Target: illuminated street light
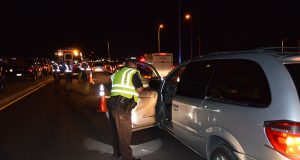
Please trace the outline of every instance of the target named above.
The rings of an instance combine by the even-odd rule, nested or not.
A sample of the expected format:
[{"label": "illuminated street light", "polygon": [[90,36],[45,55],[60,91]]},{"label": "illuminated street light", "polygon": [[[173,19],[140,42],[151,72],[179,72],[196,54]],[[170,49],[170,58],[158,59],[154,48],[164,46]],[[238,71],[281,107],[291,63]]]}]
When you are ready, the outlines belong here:
[{"label": "illuminated street light", "polygon": [[282,53],[284,50],[284,41],[287,41],[289,39],[283,39],[281,42]]},{"label": "illuminated street light", "polygon": [[158,53],[160,53],[160,30],[163,29],[164,25],[162,24],[160,24],[158,28],[158,33],[157,31],[158,39]]},{"label": "illuminated street light", "polygon": [[192,18],[191,14],[186,14],[185,17],[186,20],[189,21],[190,21],[190,44],[191,42],[190,47],[190,53],[191,51],[190,55],[191,60],[193,56],[193,36],[192,31],[193,33],[192,26]]}]

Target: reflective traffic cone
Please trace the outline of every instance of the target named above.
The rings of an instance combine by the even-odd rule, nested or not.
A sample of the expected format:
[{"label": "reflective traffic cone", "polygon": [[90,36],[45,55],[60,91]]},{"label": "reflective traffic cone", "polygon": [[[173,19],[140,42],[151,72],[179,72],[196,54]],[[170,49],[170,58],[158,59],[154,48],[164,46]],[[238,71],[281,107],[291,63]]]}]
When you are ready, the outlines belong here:
[{"label": "reflective traffic cone", "polygon": [[102,83],[100,86],[100,91],[99,92],[100,96],[99,107],[97,111],[98,112],[108,112],[106,101],[104,89],[104,85]]},{"label": "reflective traffic cone", "polygon": [[92,72],[90,72],[89,79],[90,83],[94,84],[93,77],[92,76]]}]

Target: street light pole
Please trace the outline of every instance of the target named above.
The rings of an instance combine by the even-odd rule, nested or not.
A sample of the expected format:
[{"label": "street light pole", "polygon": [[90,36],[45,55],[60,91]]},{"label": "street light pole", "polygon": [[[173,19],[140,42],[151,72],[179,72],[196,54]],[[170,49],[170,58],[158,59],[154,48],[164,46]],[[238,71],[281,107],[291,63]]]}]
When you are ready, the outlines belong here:
[{"label": "street light pole", "polygon": [[108,39],[107,41],[107,46],[108,58],[110,61],[110,45]]},{"label": "street light pole", "polygon": [[181,0],[179,0],[178,3],[179,3],[178,6],[178,62],[180,65],[182,61],[181,48],[181,17],[182,19],[181,14]]},{"label": "street light pole", "polygon": [[192,22],[192,18],[191,14],[186,14],[185,18],[187,18],[185,19],[190,21],[190,57],[192,60],[193,54],[193,27],[191,26],[193,26]]},{"label": "street light pole", "polygon": [[158,53],[160,53],[160,30],[164,27],[163,24],[160,24],[158,28],[157,34],[158,36]]},{"label": "street light pole", "polygon": [[284,41],[289,40],[287,39],[283,39],[281,42],[282,53],[284,50]]}]

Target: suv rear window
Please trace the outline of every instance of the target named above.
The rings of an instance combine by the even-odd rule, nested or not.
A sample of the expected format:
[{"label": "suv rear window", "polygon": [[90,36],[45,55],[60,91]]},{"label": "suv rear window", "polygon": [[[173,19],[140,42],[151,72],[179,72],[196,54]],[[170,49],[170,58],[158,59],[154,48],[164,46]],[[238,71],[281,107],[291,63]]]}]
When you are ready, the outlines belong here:
[{"label": "suv rear window", "polygon": [[287,68],[293,80],[297,90],[299,98],[300,100],[300,93],[299,95],[300,91],[300,63],[295,63],[291,64],[285,64],[285,65]]},{"label": "suv rear window", "polygon": [[216,100],[224,102],[237,104],[245,106],[254,107],[266,107],[270,104],[271,100],[271,96],[269,87],[267,79],[264,72],[260,66],[255,62],[248,60],[221,60],[216,70],[215,75],[208,90],[207,96],[211,98],[212,100]]}]

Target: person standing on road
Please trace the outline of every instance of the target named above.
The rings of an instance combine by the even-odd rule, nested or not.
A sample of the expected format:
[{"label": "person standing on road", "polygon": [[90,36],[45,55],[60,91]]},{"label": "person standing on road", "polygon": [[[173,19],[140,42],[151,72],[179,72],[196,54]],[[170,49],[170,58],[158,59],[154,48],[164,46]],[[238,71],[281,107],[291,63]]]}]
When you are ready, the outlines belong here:
[{"label": "person standing on road", "polygon": [[53,61],[51,62],[52,66],[52,74],[55,81],[55,82],[59,82],[60,78],[59,76],[61,76],[59,74],[60,70],[59,65]]},{"label": "person standing on road", "polygon": [[65,79],[66,87],[67,91],[71,91],[72,85],[72,67],[69,60],[64,64],[65,66],[64,65],[65,69]]},{"label": "person standing on road", "polygon": [[81,71],[81,78],[83,82],[83,93],[84,95],[88,95],[89,93],[89,76],[91,72],[91,68],[89,67],[88,63],[84,61],[81,65],[80,67]]},{"label": "person standing on road", "polygon": [[131,111],[137,103],[139,94],[143,91],[143,85],[141,79],[140,72],[136,69],[137,67],[136,62],[130,60],[125,63],[125,67],[120,70],[112,75],[111,78],[112,85],[111,89],[111,93],[110,97],[108,101],[109,114],[109,118],[111,123],[113,147],[113,156],[121,156],[121,160],[137,160],[137,158],[134,158],[132,154],[132,150],[130,146],[132,131]]},{"label": "person standing on road", "polygon": [[60,79],[60,70],[59,65],[55,62],[53,61],[51,62],[52,66],[52,73],[54,80],[55,83],[54,88],[54,92],[56,93],[60,92],[58,90],[58,87]]}]

